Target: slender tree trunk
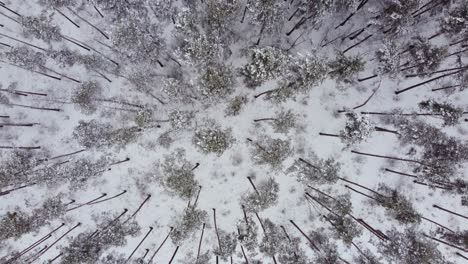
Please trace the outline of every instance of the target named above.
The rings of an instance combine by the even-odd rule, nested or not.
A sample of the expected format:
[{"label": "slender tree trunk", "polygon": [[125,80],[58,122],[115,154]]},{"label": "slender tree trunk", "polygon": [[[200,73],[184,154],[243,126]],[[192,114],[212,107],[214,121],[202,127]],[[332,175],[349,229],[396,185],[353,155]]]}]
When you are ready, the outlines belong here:
[{"label": "slender tree trunk", "polygon": [[31,186],[36,185],[36,183],[33,183],[29,184],[18,187],[4,191],[2,191],[0,192],[0,196],[6,195],[11,193],[11,192],[25,188]]},{"label": "slender tree trunk", "polygon": [[247,177],[247,178],[255,191],[259,197],[260,195],[261,197],[260,193],[254,184],[250,176]]},{"label": "slender tree trunk", "polygon": [[60,226],[54,229],[50,232],[45,235],[38,240],[33,243],[29,246],[15,255],[10,259],[6,262],[8,263],[12,263],[13,262],[39,245],[43,242],[51,237],[53,233],[54,233],[60,229],[64,226],[65,226],[65,223],[62,223]]},{"label": "slender tree trunk", "polygon": [[193,209],[195,209],[200,195],[202,187],[200,184],[199,187],[198,194],[197,192],[196,198],[193,205]]},{"label": "slender tree trunk", "polygon": [[63,252],[60,253],[52,259],[48,261],[48,264],[51,264],[52,263],[63,255]]},{"label": "slender tree trunk", "polygon": [[216,215],[216,210],[217,209],[213,208],[213,215],[215,230],[217,238],[219,249],[221,252],[222,248],[221,243],[218,230],[217,226]]},{"label": "slender tree trunk", "polygon": [[168,264],[171,264],[174,259],[179,248],[179,246],[177,246]]},{"label": "slender tree trunk", "polygon": [[123,212],[118,216],[111,221],[104,227],[101,230],[97,229],[87,238],[91,239],[93,237],[98,236],[101,234],[102,234],[112,227],[116,223],[118,222],[120,218],[128,212],[128,209],[125,208]]},{"label": "slender tree trunk", "polygon": [[30,262],[31,263],[38,259],[40,257],[57,243],[63,238],[75,229],[81,225],[81,223],[79,223],[70,229],[57,239],[50,245],[45,248],[41,253],[34,257]]},{"label": "slender tree trunk", "polygon": [[0,126],[5,126],[22,127],[33,127],[35,125],[41,125],[38,123],[0,123]]},{"label": "slender tree trunk", "polygon": [[423,216],[421,216],[422,219],[434,224],[436,224],[436,225],[445,229],[453,233],[454,233],[456,232],[451,229],[441,224],[427,218]]},{"label": "slender tree trunk", "polygon": [[243,247],[241,244],[241,248],[243,256],[246,262],[246,264],[249,264],[249,262]]},{"label": "slender tree trunk", "polygon": [[352,181],[342,178],[343,177],[339,177],[337,178],[348,183],[355,185],[371,192],[380,197],[387,197],[367,187]]},{"label": "slender tree trunk", "polygon": [[395,91],[395,94],[399,94],[413,89],[421,86],[426,84],[437,80],[443,78],[456,74],[460,73],[466,69],[462,69],[464,70],[461,70],[445,74],[435,77],[423,82],[416,84],[400,90]]},{"label": "slender tree trunk", "polygon": [[53,108],[36,107],[32,106],[24,105],[20,104],[10,103],[11,104],[6,104],[8,105],[15,106],[23,108],[33,109],[37,110],[52,111],[59,112],[63,111],[61,109]]},{"label": "slender tree trunk", "polygon": [[297,12],[301,9],[297,8],[288,19],[288,21],[291,21],[292,19],[297,13]]},{"label": "slender tree trunk", "polygon": [[337,199],[333,197],[328,194],[321,191],[317,189],[312,187],[313,186],[307,185],[307,187],[323,195],[324,196],[333,200],[335,200]]},{"label": "slender tree trunk", "polygon": [[196,262],[198,263],[199,258],[201,250],[201,248],[204,232],[205,227],[205,223],[203,223],[202,230],[199,242],[197,253]]},{"label": "slender tree trunk", "polygon": [[413,178],[419,178],[415,175],[413,175],[401,172],[396,171],[386,168],[385,167],[385,171],[391,172],[392,173],[401,175]]},{"label": "slender tree trunk", "polygon": [[379,127],[376,126],[375,129],[376,131],[381,132],[386,132],[395,134],[399,134],[398,131],[388,129]]},{"label": "slender tree trunk", "polygon": [[122,160],[110,163],[108,166],[112,166],[124,163],[130,161],[130,159],[131,158],[127,157],[123,160]]},{"label": "slender tree trunk", "polygon": [[324,133],[320,132],[319,135],[322,136],[336,137],[340,137],[340,136],[336,134],[332,134]]},{"label": "slender tree trunk", "polygon": [[108,195],[106,193],[102,193],[99,197],[95,198],[88,202],[84,203],[80,205],[66,210],[66,212],[68,212],[82,207],[86,205],[88,205]]},{"label": "slender tree trunk", "polygon": [[357,154],[360,155],[375,157],[380,158],[396,160],[401,161],[416,163],[418,164],[425,165],[425,164],[419,161],[415,160],[399,158],[389,156],[379,155],[367,153],[360,152],[352,150],[351,153]]},{"label": "slender tree trunk", "polygon": [[165,238],[160,245],[153,254],[148,263],[149,264],[151,264],[155,256],[159,251],[165,243],[169,237],[172,231],[173,231],[173,227],[171,227],[169,232]]},{"label": "slender tree trunk", "polygon": [[320,168],[316,166],[311,164],[310,162],[305,160],[306,159],[300,158],[298,160],[304,163],[312,168],[313,168],[320,171]]},{"label": "slender tree trunk", "polygon": [[108,201],[118,197],[126,193],[128,191],[126,190],[122,191],[122,192],[118,194],[103,200],[98,201],[90,203],[88,204],[91,205],[96,204]]},{"label": "slender tree trunk", "polygon": [[405,76],[405,78],[416,77],[428,75],[431,75],[437,73],[441,73],[450,71],[454,71],[468,68],[468,64],[467,66],[463,66],[459,67],[448,68],[440,70],[429,72],[414,74],[410,74]]},{"label": "slender tree trunk", "polygon": [[432,91],[436,91],[450,89],[456,88],[462,86],[460,85],[449,85],[451,86],[446,86],[438,88],[434,88],[430,90]]},{"label": "slender tree trunk", "polygon": [[71,19],[58,9],[54,7],[54,10],[58,12],[58,13],[64,17],[71,23],[76,27],[79,28],[81,27],[75,22]]},{"label": "slender tree trunk", "polygon": [[463,255],[458,252],[455,253],[455,254],[460,257],[466,260],[468,260],[468,257],[467,257]]},{"label": "slender tree trunk", "polygon": [[275,118],[262,118],[258,119],[254,119],[254,122],[269,121],[278,120]]},{"label": "slender tree trunk", "polygon": [[359,191],[353,188],[348,185],[343,185],[347,188],[351,190],[368,198],[380,203],[381,201],[375,197],[369,195]]},{"label": "slender tree trunk", "polygon": [[77,13],[70,8],[68,6],[67,9],[77,17],[93,28],[97,31],[107,39],[109,40],[110,38],[100,29],[91,23],[87,20],[82,17]]},{"label": "slender tree trunk", "polygon": [[307,234],[298,226],[296,224],[293,220],[289,220],[291,224],[293,224],[294,227],[307,239],[310,244],[316,251],[321,252],[321,251],[317,246]]},{"label": "slender tree trunk", "polygon": [[149,227],[149,230],[143,238],[132,252],[125,262],[125,263],[129,263],[128,262],[131,258],[141,245],[148,236],[153,230],[153,227]]},{"label": "slender tree trunk", "polygon": [[353,45],[349,47],[342,52],[343,54],[356,47],[369,39],[374,35],[372,34],[371,34],[367,36]]},{"label": "slender tree trunk", "polygon": [[151,194],[149,194],[145,200],[141,203],[137,209],[124,223],[125,224],[127,222],[137,214],[141,209],[146,202],[151,198]]},{"label": "slender tree trunk", "polygon": [[423,233],[424,236],[428,238],[443,244],[456,249],[466,252],[468,252],[468,250],[464,249],[465,248],[459,247],[457,246],[442,240],[429,236]]},{"label": "slender tree trunk", "polygon": [[378,77],[378,76],[379,75],[376,74],[363,78],[358,79],[358,82],[362,82],[368,80]]},{"label": "slender tree trunk", "polygon": [[41,149],[41,147],[40,146],[26,147],[22,146],[24,147],[7,146],[0,146],[0,149],[19,149],[32,150]]},{"label": "slender tree trunk", "polygon": [[468,219],[468,217],[452,211],[441,207],[437,205],[434,204],[433,207],[438,209],[449,213],[463,218]]},{"label": "slender tree trunk", "polygon": [[247,6],[245,6],[242,17],[240,22],[243,23],[244,21],[247,10]]}]

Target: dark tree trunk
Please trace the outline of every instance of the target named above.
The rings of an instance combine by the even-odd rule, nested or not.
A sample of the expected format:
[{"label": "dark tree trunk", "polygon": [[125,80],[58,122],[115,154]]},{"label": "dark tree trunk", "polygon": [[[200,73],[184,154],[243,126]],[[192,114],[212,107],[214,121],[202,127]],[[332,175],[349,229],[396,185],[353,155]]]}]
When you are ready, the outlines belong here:
[{"label": "dark tree trunk", "polygon": [[153,260],[156,255],[165,243],[169,237],[172,231],[173,231],[173,227],[171,227],[169,232],[165,238],[160,245],[153,254],[148,263],[148,264],[152,263]]},{"label": "dark tree trunk", "polygon": [[246,262],[246,264],[249,264],[249,262],[243,247],[241,244],[241,248],[243,256]]},{"label": "dark tree trunk", "polygon": [[54,233],[60,229],[64,226],[65,226],[65,223],[62,223],[61,225],[50,232],[36,241],[26,248],[15,255],[10,259],[6,262],[8,263],[12,263],[13,262],[39,245],[43,242],[51,237],[53,233]]},{"label": "dark tree trunk", "polygon": [[456,232],[451,229],[441,224],[429,219],[425,217],[421,216],[422,219],[434,224],[436,224],[436,225],[445,229],[453,233],[454,233]]},{"label": "dark tree trunk", "polygon": [[354,48],[359,45],[371,38],[374,35],[372,34],[371,34],[367,36],[353,45],[349,47],[342,52],[343,54]]},{"label": "dark tree trunk", "polygon": [[128,212],[128,209],[124,209],[124,211],[118,216],[111,221],[104,227],[101,230],[97,229],[88,237],[89,239],[93,237],[97,236],[106,231],[117,223],[120,218]]},{"label": "dark tree trunk", "polygon": [[254,184],[250,176],[247,177],[247,178],[255,191],[256,192],[259,197],[260,195],[260,194],[258,190]]},{"label": "dark tree trunk", "polygon": [[296,224],[293,220],[289,220],[298,231],[307,239],[310,244],[316,251],[321,252],[321,251],[312,240],[310,237],[308,237],[306,233],[302,231],[302,229],[298,226]]},{"label": "dark tree trunk", "polygon": [[200,255],[201,249],[201,248],[204,232],[205,227],[205,223],[203,223],[202,230],[199,242],[197,253],[196,261],[197,263]]},{"label": "dark tree trunk", "polygon": [[335,134],[324,133],[320,132],[319,135],[322,136],[337,137],[341,137],[339,135]]},{"label": "dark tree trunk", "polygon": [[108,195],[105,193],[104,193],[99,196],[100,197],[95,198],[88,202],[84,203],[80,205],[66,210],[66,212],[68,212],[82,207],[93,203],[94,202]]},{"label": "dark tree trunk", "polygon": [[128,222],[128,221],[136,215],[141,209],[146,202],[151,198],[151,194],[149,194],[145,200],[141,203],[137,209],[124,223]]},{"label": "dark tree trunk", "polygon": [[40,253],[31,260],[30,263],[34,262],[36,260],[51,248],[63,238],[75,229],[81,225],[81,223],[79,223],[73,227],[66,232],[52,243],[52,244],[48,246]]},{"label": "dark tree trunk", "polygon": [[377,74],[376,75],[375,73],[374,75],[363,78],[358,79],[358,82],[361,82],[372,79],[379,76]]},{"label": "dark tree trunk", "polygon": [[58,9],[54,7],[54,11],[55,10],[61,15],[66,18],[69,22],[73,24],[75,27],[80,28],[80,26],[75,22],[71,19]]},{"label": "dark tree trunk", "polygon": [[425,164],[419,161],[415,160],[399,158],[388,156],[372,154],[360,152],[352,150],[351,152],[355,154],[361,155],[374,157],[388,159],[396,160],[401,161],[416,163],[418,164],[425,165]]},{"label": "dark tree trunk", "polygon": [[434,204],[433,207],[438,209],[449,213],[463,218],[468,219],[468,217],[452,211],[441,207],[437,205]]},{"label": "dark tree trunk", "polygon": [[132,252],[128,258],[127,257],[126,263],[127,263],[138,249],[144,241],[153,230],[153,227],[149,227],[149,230],[143,238]]},{"label": "dark tree trunk", "polygon": [[118,197],[126,193],[128,191],[126,190],[125,190],[120,193],[111,197],[107,198],[103,200],[98,201],[90,203],[87,205],[91,205],[100,203],[108,201]]},{"label": "dark tree trunk", "polygon": [[218,230],[216,218],[216,210],[217,209],[213,208],[213,215],[214,223],[215,231],[217,238],[219,249],[221,252],[222,248],[221,243]]},{"label": "dark tree trunk", "polygon": [[448,246],[465,252],[468,252],[468,250],[464,249],[465,248],[459,247],[457,246],[442,240],[429,236],[425,234],[422,234],[426,237],[433,240]]},{"label": "dark tree trunk", "polygon": [[179,248],[179,246],[177,246],[168,264],[171,264],[174,259]]},{"label": "dark tree trunk", "polygon": [[404,92],[408,91],[423,85],[449,76],[462,72],[464,70],[459,70],[459,71],[447,73],[430,79],[426,81],[415,84],[401,90],[395,91],[395,94],[400,94]]}]

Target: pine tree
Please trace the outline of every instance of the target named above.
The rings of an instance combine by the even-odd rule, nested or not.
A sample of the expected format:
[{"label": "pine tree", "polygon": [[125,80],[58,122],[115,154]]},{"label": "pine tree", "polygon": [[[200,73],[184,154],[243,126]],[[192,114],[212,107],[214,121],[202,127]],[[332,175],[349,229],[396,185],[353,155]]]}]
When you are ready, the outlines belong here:
[{"label": "pine tree", "polygon": [[329,72],[330,77],[335,78],[339,82],[350,83],[352,77],[364,69],[365,63],[361,57],[354,56],[348,57],[342,54],[338,54],[335,60],[332,61],[328,64],[331,70],[330,74]]},{"label": "pine tree", "polygon": [[241,202],[245,207],[247,211],[252,212],[259,212],[264,210],[276,204],[278,200],[279,185],[273,178],[269,178],[265,180],[258,183],[255,188],[253,192],[248,193],[241,198]]},{"label": "pine tree", "polygon": [[231,129],[223,129],[218,125],[211,122],[207,122],[209,123],[203,128],[198,129],[195,133],[192,140],[193,143],[201,152],[206,154],[213,153],[220,156],[233,144],[234,140],[231,134]]},{"label": "pine tree", "polygon": [[193,196],[198,185],[198,181],[195,179],[193,170],[191,169],[195,166],[186,160],[185,155],[185,151],[178,149],[171,155],[166,155],[163,162],[160,166],[161,173],[162,175],[161,179],[163,186],[180,197],[184,199],[189,199]]},{"label": "pine tree", "polygon": [[57,25],[52,25],[52,18],[43,14],[37,17],[31,16],[21,16],[20,23],[23,28],[23,32],[24,36],[28,38],[32,36],[33,37],[40,39],[48,43],[52,41],[61,41],[62,37],[60,29]]},{"label": "pine tree", "polygon": [[382,242],[379,248],[379,252],[387,257],[388,263],[409,264],[417,263],[426,264],[445,264],[449,263],[437,248],[437,245],[422,236],[419,232],[414,229],[407,229],[402,232],[397,231],[395,228],[386,233],[390,239],[386,242]]},{"label": "pine tree", "polygon": [[249,63],[244,66],[241,70],[241,74],[245,76],[244,83],[249,87],[255,87],[259,86],[265,82],[272,79],[277,77],[281,71],[286,62],[287,58],[282,51],[276,48],[267,46],[268,47],[258,48],[256,47],[249,50],[250,55],[249,59]]},{"label": "pine tree", "polygon": [[440,103],[432,99],[428,99],[430,100],[421,101],[418,105],[421,110],[426,110],[433,114],[440,116],[444,121],[444,126],[453,126],[459,124],[464,112],[462,108],[454,106],[446,102]]},{"label": "pine tree", "polygon": [[323,159],[319,159],[315,154],[316,153],[311,153],[307,159],[300,158],[294,162],[294,164],[289,168],[287,172],[290,173],[296,177],[298,181],[302,182],[305,185],[309,185],[314,186],[318,184],[330,184],[334,183],[338,180],[341,167],[341,163],[337,162],[334,158]]},{"label": "pine tree", "polygon": [[257,142],[250,141],[254,144],[254,148],[252,151],[252,155],[254,162],[261,165],[264,164],[270,165],[271,169],[278,169],[282,166],[282,162],[289,156],[292,151],[289,140],[274,139],[269,137],[263,137],[261,141]]},{"label": "pine tree", "polygon": [[170,236],[174,244],[179,245],[192,236],[202,225],[206,221],[208,213],[205,211],[194,208],[188,208],[179,219],[177,219],[174,229],[170,234]]},{"label": "pine tree", "polygon": [[344,129],[340,133],[340,140],[348,146],[361,143],[367,139],[375,129],[367,117],[356,113],[346,113],[347,121]]}]

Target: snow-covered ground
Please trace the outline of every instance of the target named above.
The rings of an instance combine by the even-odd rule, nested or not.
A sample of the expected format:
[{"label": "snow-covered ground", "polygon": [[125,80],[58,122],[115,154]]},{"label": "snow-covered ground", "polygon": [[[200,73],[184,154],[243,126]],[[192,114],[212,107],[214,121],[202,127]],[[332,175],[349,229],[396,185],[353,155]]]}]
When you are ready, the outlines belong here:
[{"label": "snow-covered ground", "polygon": [[[268,208],[258,211],[258,216],[284,228],[291,238],[300,238],[300,249],[311,263],[319,263],[317,258],[329,249],[317,239],[320,250],[315,250],[292,222],[308,234],[315,231],[328,237],[330,245],[336,243],[339,262],[358,263],[359,249],[370,251],[380,258],[380,262],[371,262],[367,258],[361,263],[410,263],[389,258],[382,251],[382,241],[375,234],[355,223],[362,232],[352,240],[355,247],[335,237],[336,230],[324,217],[331,212],[304,194],[325,200],[323,196],[298,180],[292,168],[303,159],[313,164],[331,158],[340,163],[339,179],[329,183],[316,182],[312,187],[335,197],[348,193],[353,216],[386,234],[395,227],[400,232],[412,227],[430,244],[434,243],[448,262],[420,262],[425,263],[463,263],[467,261],[455,252],[468,257],[465,238],[465,252],[431,240],[421,234],[444,240],[438,227],[427,218],[459,232],[468,229],[468,207],[460,201],[468,195],[467,188],[458,193],[414,183],[415,179],[390,172],[384,168],[413,175],[425,175],[414,171],[422,162],[422,146],[403,144],[397,133],[373,131],[361,142],[347,146],[340,137],[319,135],[319,133],[339,134],[345,129],[347,117],[341,110],[351,111],[366,102],[353,112],[390,112],[398,108],[404,113],[421,113],[417,103],[429,99],[450,103],[467,111],[468,95],[464,89],[430,90],[458,83],[458,75],[442,78],[397,95],[396,91],[440,75],[405,78],[405,74],[390,75],[378,70],[381,65],[375,55],[385,41],[393,40],[402,45],[417,35],[428,37],[437,32],[439,17],[448,16],[446,8],[406,26],[403,33],[386,37],[375,24],[357,39],[373,34],[369,39],[347,52],[346,56],[360,56],[365,63],[364,69],[350,78],[352,82],[339,82],[328,69],[326,76],[313,87],[281,102],[267,99],[269,95],[254,97],[261,92],[277,88],[289,71],[285,66],[273,77],[253,89],[247,86],[241,69],[250,62],[249,49],[255,46],[261,26],[249,23],[249,11],[244,23],[240,23],[245,3],[240,1],[233,20],[221,29],[222,36],[232,29],[229,54],[215,62],[215,70],[223,65],[232,69],[233,83],[227,95],[204,95],[201,74],[211,65],[184,59],[181,37],[193,41],[177,27],[183,24],[184,1],[173,1],[173,18],[162,19],[163,7],[171,1],[86,1],[79,4],[72,1],[43,1],[48,3],[71,2],[70,7],[54,8],[39,1],[6,0],[0,9],[1,97],[0,115],[10,116],[0,121],[7,124],[35,123],[24,127],[3,125],[0,129],[0,145],[16,147],[40,146],[42,149],[0,149],[3,164],[16,151],[28,152],[40,159],[85,150],[76,154],[38,162],[21,172],[22,164],[2,165],[0,188],[4,191],[32,183],[36,184],[0,196],[0,225],[7,225],[16,212],[35,215],[46,199],[60,195],[60,201],[69,209],[81,204],[85,205],[74,210],[61,212],[33,230],[0,241],[0,262],[5,263],[62,223],[64,227],[11,263],[47,262],[68,263],[63,259],[73,239],[103,227],[127,208],[122,221],[138,210],[132,218],[142,228],[136,235],[125,237],[126,243],[104,248],[99,259],[90,263],[125,263],[103,259],[110,254],[125,261],[138,246],[130,261],[146,264],[172,228],[177,229],[184,214],[196,204],[196,209],[205,211],[201,255],[209,251],[209,263],[214,263],[219,245],[213,219],[215,208],[217,229],[238,234],[238,224],[244,222],[243,197],[256,193],[248,178],[257,186],[272,177],[279,185],[278,197]],[[359,40],[336,40],[323,47],[325,43],[363,27],[385,4],[370,0],[348,23],[335,29],[358,5],[359,1],[348,11],[325,13],[314,27],[308,22],[288,37],[284,34],[291,29],[301,16],[286,21],[279,33],[266,33],[258,47],[270,46],[283,50],[286,62],[311,54],[328,61]],[[158,46],[157,61],[149,62],[133,53],[128,57],[114,48],[116,28],[122,23],[106,7],[108,2],[123,6],[127,3],[147,2],[147,22],[159,26],[157,35],[144,36],[164,41],[165,45]],[[371,199],[349,189],[346,185],[368,195],[373,193],[342,179],[376,190],[383,183],[396,190],[410,201],[415,211],[425,218],[415,223],[403,224],[390,215],[384,207],[371,204]],[[189,198],[178,196],[165,180],[167,173],[163,168],[167,158],[181,152],[192,167],[197,184]],[[73,133],[81,120],[109,124],[111,130],[120,129],[134,134],[127,144],[118,139],[109,144],[86,146]],[[168,263],[177,248],[173,263],[195,263],[202,229],[201,224],[182,241],[168,240],[153,259],[153,263]],[[51,16],[51,23],[61,30],[62,39],[49,42],[25,34],[19,21],[26,16]],[[228,146],[218,153],[206,153],[193,142],[196,132],[217,127],[229,134]],[[290,142],[290,150],[277,166],[260,163],[255,153],[268,137]],[[439,116],[397,117],[420,120],[459,140],[466,148],[467,122],[463,116],[457,125],[445,126]],[[88,115],[73,99],[83,83],[95,81],[101,86],[96,111]],[[220,263],[245,263],[245,257],[252,263],[274,263],[273,259],[258,248],[247,250],[239,241],[231,258],[220,258]],[[19,46],[47,55],[44,65],[25,69],[5,54]],[[102,156],[105,160],[83,185],[53,178],[86,169],[72,165],[81,159],[95,162]],[[98,63],[85,67],[82,59],[69,66],[59,65],[50,52],[65,49],[84,55],[92,55]],[[274,118],[281,110],[291,110],[296,123],[285,133],[275,131],[272,120],[253,122],[261,118]],[[363,115],[370,128],[400,129],[384,115]],[[453,40],[444,35],[430,40],[433,45],[447,47],[449,54],[463,49],[463,44],[448,46]],[[466,54],[445,58],[437,70],[465,65]],[[244,96],[245,102],[237,115],[228,115],[226,109],[235,96]],[[169,96],[165,91],[169,77],[180,81],[181,96]],[[197,1],[189,12],[206,17],[204,5],[231,1],[206,1]],[[175,121],[166,122],[177,110],[193,113],[186,125]],[[463,157],[452,179],[467,180],[467,157]],[[294,11],[299,3],[277,0],[277,6],[286,6],[287,19]],[[143,107],[155,122],[139,124],[135,121]],[[415,160],[421,163],[359,155],[353,151]],[[108,198],[123,192],[121,196],[101,203],[85,204],[106,192]],[[265,235],[254,212],[247,212],[249,219],[257,223],[259,244]],[[146,77],[145,87],[138,87],[130,80],[138,74]],[[19,105],[60,109],[56,111],[26,108]],[[459,216],[437,209],[433,204],[457,212]],[[70,40],[77,40],[92,48],[88,51]],[[356,80],[375,74],[380,76],[361,82]],[[77,223],[82,224],[54,243]],[[110,98],[115,101],[131,103],[138,106],[105,101]],[[141,44],[136,40],[125,45],[136,47]],[[72,19],[77,27],[60,14],[58,10]],[[5,174],[4,166],[10,166],[9,176]],[[108,39],[93,27],[97,27],[107,35]],[[199,28],[209,27],[197,21]],[[154,228],[145,239],[149,227]],[[292,260],[283,263],[304,263]],[[145,19],[133,13],[134,18]],[[47,94],[40,95],[21,91]]]}]

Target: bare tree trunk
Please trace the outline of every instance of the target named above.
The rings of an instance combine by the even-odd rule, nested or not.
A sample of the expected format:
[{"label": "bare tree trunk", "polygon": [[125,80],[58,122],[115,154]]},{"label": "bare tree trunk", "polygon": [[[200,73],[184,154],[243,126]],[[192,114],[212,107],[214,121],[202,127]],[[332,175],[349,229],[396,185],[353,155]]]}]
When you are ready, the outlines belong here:
[{"label": "bare tree trunk", "polygon": [[107,198],[103,200],[98,201],[90,203],[88,204],[91,205],[96,204],[108,201],[118,197],[126,193],[128,191],[126,190],[125,190],[120,193],[111,197]]},{"label": "bare tree trunk", "polygon": [[96,30],[107,39],[109,40],[110,38],[100,29],[91,23],[87,20],[82,17],[77,13],[70,8],[68,6],[67,9],[77,17]]},{"label": "bare tree trunk", "polygon": [[423,82],[416,84],[400,90],[395,91],[395,94],[399,94],[413,89],[421,86],[426,84],[437,80],[443,78],[456,74],[457,74],[465,70],[466,69],[463,69],[461,70],[445,74],[435,77]]},{"label": "bare tree trunk", "polygon": [[247,177],[247,178],[255,191],[256,192],[259,197],[260,195],[260,193],[254,184],[250,176]]},{"label": "bare tree trunk", "polygon": [[65,223],[62,223],[60,226],[54,229],[50,232],[48,233],[44,236],[39,239],[23,250],[19,252],[6,262],[7,264],[13,262],[39,245],[43,242],[51,237],[53,233],[54,233],[60,229],[64,226],[65,226]]},{"label": "bare tree trunk", "polygon": [[320,132],[319,135],[322,136],[337,137],[341,137],[339,135],[335,134],[324,133]]},{"label": "bare tree trunk", "polygon": [[265,121],[269,121],[278,120],[275,118],[262,118],[258,119],[255,119],[252,121],[256,122]]},{"label": "bare tree trunk", "polygon": [[128,209],[124,209],[124,211],[118,216],[111,221],[104,227],[101,230],[97,229],[88,237],[89,239],[95,236],[98,236],[109,229],[110,228],[124,215],[128,212]]},{"label": "bare tree trunk", "polygon": [[26,147],[22,146],[24,147],[7,146],[0,146],[0,149],[21,149],[32,150],[41,149],[41,147],[39,146],[30,147]]},{"label": "bare tree trunk", "polygon": [[244,21],[247,10],[247,6],[245,6],[243,13],[242,18],[240,22],[243,23]]},{"label": "bare tree trunk", "polygon": [[455,254],[460,257],[466,260],[468,260],[468,257],[467,257],[463,255],[458,252],[455,253]]},{"label": "bare tree trunk", "polygon": [[323,195],[328,198],[333,199],[331,200],[335,200],[337,199],[333,197],[328,194],[321,191],[317,189],[312,187],[313,186],[307,185],[307,187]]},{"label": "bare tree trunk", "polygon": [[207,224],[203,223],[202,230],[199,242],[197,253],[196,261],[198,264],[199,255],[200,257],[201,247],[204,233],[205,225]]},{"label": "bare tree trunk", "polygon": [[213,208],[213,214],[214,222],[215,230],[217,238],[219,249],[221,252],[222,248],[221,243],[218,230],[217,226],[216,215],[216,210],[217,209]]},{"label": "bare tree trunk", "polygon": [[345,179],[341,177],[338,177],[338,179],[339,179],[346,182],[360,187],[371,192],[380,197],[387,197],[369,188],[355,182]]},{"label": "bare tree trunk", "polygon": [[174,259],[179,248],[179,246],[177,246],[168,264],[171,264]]},{"label": "bare tree trunk", "polygon": [[311,164],[310,162],[305,160],[306,159],[300,158],[298,160],[315,169],[320,171],[320,168],[316,166]]},{"label": "bare tree trunk", "polygon": [[151,198],[151,194],[149,194],[146,199],[142,202],[135,212],[123,223],[125,224],[127,222],[137,214],[141,209],[146,202]]},{"label": "bare tree trunk", "polygon": [[380,203],[379,199],[376,198],[362,192],[358,191],[355,189],[347,185],[345,185],[345,187],[353,191],[366,197]]},{"label": "bare tree trunk", "polygon": [[243,247],[241,244],[241,248],[243,256],[246,262],[246,264],[249,264],[249,262]]},{"label": "bare tree trunk", "polygon": [[401,161],[416,163],[418,164],[425,165],[425,164],[419,161],[415,160],[399,158],[388,156],[379,155],[366,153],[355,151],[353,150],[350,152],[356,154],[361,155],[375,157],[380,158],[396,160]]},{"label": "bare tree trunk", "polygon": [[148,264],[152,263],[153,260],[155,256],[159,251],[165,243],[167,239],[168,239],[170,235],[173,230],[173,227],[171,227],[169,232],[163,241],[153,254],[148,263]]},{"label": "bare tree trunk", "polygon": [[437,205],[434,204],[433,207],[438,209],[449,213],[463,218],[468,219],[468,217],[452,211],[441,207]]},{"label": "bare tree trunk", "polygon": [[456,249],[466,252],[468,252],[468,250],[465,249],[452,244],[442,240],[429,236],[423,233],[424,236],[428,238],[443,244]]},{"label": "bare tree trunk", "polygon": [[346,49],[342,52],[343,54],[354,48],[359,45],[366,41],[374,35],[372,34],[371,34],[367,36],[358,42],[351,46]]},{"label": "bare tree trunk", "polygon": [[450,89],[456,88],[462,86],[460,85],[450,85],[448,86],[441,87],[439,88],[434,88],[430,90],[432,91],[436,91]]},{"label": "bare tree trunk", "polygon": [[245,208],[245,206],[243,205],[241,205],[243,213],[244,219],[246,223],[247,226],[249,223]]},{"label": "bare tree trunk", "polygon": [[130,255],[125,262],[125,263],[129,263],[128,262],[131,258],[141,245],[148,236],[153,230],[153,227],[149,227],[149,230],[143,238],[136,247]]},{"label": "bare tree trunk", "polygon": [[456,232],[451,229],[441,224],[429,219],[425,217],[421,216],[422,219],[434,224],[436,224],[436,225],[445,229],[453,233],[454,233]]},{"label": "bare tree trunk", "polygon": [[38,184],[36,183],[33,183],[29,184],[18,187],[4,191],[2,191],[0,192],[0,196],[6,195],[11,193],[11,192],[25,188],[31,186]]},{"label": "bare tree trunk", "polygon": [[55,10],[61,15],[66,18],[69,22],[73,24],[75,27],[80,28],[80,26],[75,22],[71,19],[58,9],[54,7],[54,11]]},{"label": "bare tree trunk", "polygon": [[312,240],[306,233],[302,231],[302,229],[298,226],[296,224],[293,220],[289,220],[298,231],[307,239],[310,244],[316,251],[321,252],[321,251]]},{"label": "bare tree trunk", "polygon": [[108,195],[106,193],[102,193],[99,197],[96,198],[91,200],[91,201],[84,203],[80,205],[66,210],[66,212],[68,212],[82,207],[86,205],[88,205]]},{"label": "bare tree trunk", "polygon": [[57,239],[50,245],[45,248],[45,250],[44,250],[32,259],[30,262],[31,263],[38,259],[40,257],[57,243],[63,238],[75,229],[81,225],[81,223],[79,223],[70,229]]},{"label": "bare tree trunk", "polygon": [[198,201],[199,197],[202,187],[200,184],[199,187],[198,194],[197,192],[196,198],[193,205],[193,209],[195,209]]}]

